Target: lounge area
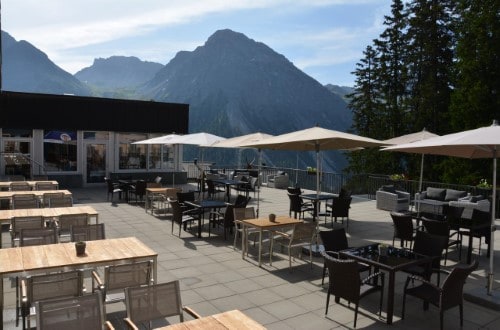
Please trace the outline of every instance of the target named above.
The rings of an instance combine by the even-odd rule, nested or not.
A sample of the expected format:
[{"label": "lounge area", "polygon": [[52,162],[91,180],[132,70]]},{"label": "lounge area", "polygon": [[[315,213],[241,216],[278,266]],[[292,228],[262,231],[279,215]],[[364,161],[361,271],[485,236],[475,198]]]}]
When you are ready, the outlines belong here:
[{"label": "lounge area", "polygon": [[[235,309],[241,311],[269,329],[331,329],[339,326],[353,328],[353,310],[345,303],[335,304],[332,300],[328,314],[325,318],[325,304],[328,281],[322,286],[323,257],[313,255],[311,268],[308,255],[304,254],[303,259],[293,258],[290,268],[287,253],[280,253],[279,249],[274,250],[271,266],[266,255],[263,259],[262,267],[258,267],[257,245],[249,244],[249,255],[243,260],[239,246],[234,250],[232,236],[225,240],[222,228],[214,228],[209,238],[204,230],[202,237],[198,239],[196,226],[183,232],[181,236],[171,233],[170,216],[155,216],[145,212],[143,205],[121,201],[106,201],[106,190],[102,187],[72,189],[75,204],[90,205],[98,211],[100,222],[106,223],[106,235],[110,238],[135,236],[158,254],[158,283],[180,280],[182,301],[203,316],[207,316]],[[375,242],[392,243],[393,225],[388,211],[376,209],[376,201],[354,195],[349,216],[348,240],[350,246],[359,246]],[[432,307],[423,313],[420,300],[407,298],[405,320],[401,319],[402,294],[407,274],[396,272],[394,328],[418,328],[424,323],[436,329],[439,324],[439,311]],[[500,312],[466,301],[464,307],[464,329],[495,328],[500,327]],[[285,191],[263,187],[260,193],[260,214],[265,217],[270,213],[288,216],[289,208],[288,197]],[[372,295],[363,300],[357,320],[357,328],[374,327],[386,327],[386,299],[383,304],[381,321],[378,317],[379,295]],[[15,326],[15,291],[9,279],[4,279],[5,294],[4,329],[21,329]],[[479,261],[479,267],[470,277],[465,286],[465,291],[484,287],[486,280],[485,270],[489,261],[484,251],[478,256],[477,246],[472,256]],[[123,304],[114,304],[107,307],[108,317],[116,328],[120,329],[125,309]],[[458,327],[458,309],[452,309],[444,314],[445,327]],[[451,248],[445,269],[450,269],[457,264],[458,253]],[[320,230],[331,230],[331,222],[319,217]],[[4,248],[9,246],[8,231],[2,231]],[[256,207],[256,200],[252,199],[248,205]],[[265,235],[263,245],[269,244]],[[196,186],[184,186],[186,190]],[[343,226],[339,223],[333,226]]]}]

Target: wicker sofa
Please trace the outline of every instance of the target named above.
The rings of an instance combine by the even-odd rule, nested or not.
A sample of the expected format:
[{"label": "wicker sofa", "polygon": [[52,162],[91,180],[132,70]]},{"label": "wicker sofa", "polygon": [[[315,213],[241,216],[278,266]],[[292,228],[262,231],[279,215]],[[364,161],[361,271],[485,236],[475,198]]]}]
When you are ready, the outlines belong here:
[{"label": "wicker sofa", "polygon": [[491,212],[491,202],[482,195],[473,196],[469,195],[463,198],[462,198],[457,201],[450,201],[448,206],[463,207],[464,209],[462,214],[462,218],[470,219],[472,216],[473,209],[477,209],[484,212]]},{"label": "wicker sofa", "polygon": [[[431,213],[444,214],[446,207],[453,201],[457,201],[467,196],[467,192],[465,191],[451,189],[428,187],[426,190],[415,194],[415,200],[416,202],[420,200],[423,202],[421,203],[417,203],[417,210],[421,213]],[[425,202],[430,201],[427,203]]]},{"label": "wicker sofa", "polygon": [[268,175],[267,178],[267,186],[271,188],[284,189],[288,188],[289,182],[289,178],[287,173],[281,172],[279,172],[275,175]]},{"label": "wicker sofa", "polygon": [[398,190],[392,185],[383,186],[376,191],[376,205],[377,209],[392,211],[407,211],[409,207],[410,199],[410,194],[406,192]]}]

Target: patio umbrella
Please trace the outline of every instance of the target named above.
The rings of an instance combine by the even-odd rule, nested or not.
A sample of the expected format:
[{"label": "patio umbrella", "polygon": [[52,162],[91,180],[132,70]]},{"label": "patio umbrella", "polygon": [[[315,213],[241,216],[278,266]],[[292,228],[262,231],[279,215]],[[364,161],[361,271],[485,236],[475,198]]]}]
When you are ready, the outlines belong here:
[{"label": "patio umbrella", "polygon": [[492,289],[494,273],[493,263],[495,218],[496,210],[496,189],[497,179],[496,175],[497,169],[497,151],[500,146],[500,127],[495,120],[491,126],[474,129],[432,138],[422,141],[387,147],[382,150],[397,151],[401,151],[411,153],[420,153],[458,157],[473,159],[489,158],[493,158],[493,188],[492,197],[490,250],[491,252],[488,279],[487,291],[488,295],[492,295]]},{"label": "patio umbrella", "polygon": [[310,128],[301,130],[272,137],[261,141],[242,145],[242,146],[280,150],[316,151],[317,170],[316,174],[317,194],[320,195],[320,184],[319,175],[320,163],[319,150],[344,150],[362,147],[373,147],[383,145],[383,142],[377,140],[356,135],[323,128],[317,126]]},{"label": "patio umbrella", "polygon": [[[259,132],[249,134],[235,137],[213,143],[210,147],[227,148],[250,148],[248,147],[243,147],[242,145],[251,143],[255,143],[267,138],[273,137],[272,135]],[[259,153],[258,172],[258,177],[257,206],[256,215],[259,216],[260,196],[260,187],[261,183],[260,176],[262,160],[262,148],[257,148]]]},{"label": "patio umbrella", "polygon": [[[425,140],[429,138],[440,136],[439,135],[432,133],[428,131],[424,128],[421,132],[412,133],[389,139],[382,141],[387,144],[396,145],[413,142]],[[425,154],[422,153],[421,158],[420,170],[419,191],[423,190],[422,189],[423,174],[424,158]]]}]

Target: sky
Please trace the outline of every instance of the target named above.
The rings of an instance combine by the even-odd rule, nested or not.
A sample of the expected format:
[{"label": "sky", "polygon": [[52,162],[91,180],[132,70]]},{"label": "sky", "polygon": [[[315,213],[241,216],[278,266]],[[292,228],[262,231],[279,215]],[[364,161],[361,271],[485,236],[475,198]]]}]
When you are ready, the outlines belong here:
[{"label": "sky", "polygon": [[1,28],[17,40],[26,40],[42,51],[61,68],[73,74],[86,67],[91,66],[96,58],[107,58],[114,55],[135,56],[142,60],[166,64],[180,51],[192,51],[203,44],[216,30],[227,29],[239,32],[256,41],[262,42],[291,61],[295,66],[321,83],[353,87],[355,78],[352,73],[363,56],[363,52],[383,30],[384,15],[390,14],[391,0],[163,0],[1,0]]}]

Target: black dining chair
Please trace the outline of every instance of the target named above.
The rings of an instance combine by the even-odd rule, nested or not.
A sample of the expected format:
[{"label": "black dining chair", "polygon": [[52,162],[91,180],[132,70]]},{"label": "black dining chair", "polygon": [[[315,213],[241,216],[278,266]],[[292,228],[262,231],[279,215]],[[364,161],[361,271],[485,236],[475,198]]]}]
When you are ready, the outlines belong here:
[{"label": "black dining chair", "polygon": [[393,221],[394,229],[393,240],[392,244],[393,246],[396,238],[401,241],[401,247],[406,247],[408,241],[410,244],[410,249],[412,248],[413,242],[415,238],[415,229],[413,223],[412,217],[410,214],[395,212],[391,212],[390,215]]}]

